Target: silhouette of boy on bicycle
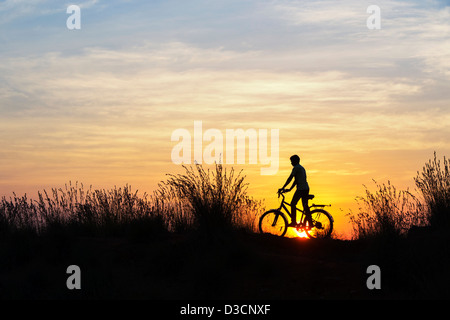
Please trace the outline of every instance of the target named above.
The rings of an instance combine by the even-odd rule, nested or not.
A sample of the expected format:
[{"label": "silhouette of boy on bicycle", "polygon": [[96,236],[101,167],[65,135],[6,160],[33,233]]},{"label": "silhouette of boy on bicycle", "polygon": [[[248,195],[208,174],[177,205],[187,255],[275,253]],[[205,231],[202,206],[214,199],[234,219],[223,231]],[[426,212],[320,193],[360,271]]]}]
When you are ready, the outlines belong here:
[{"label": "silhouette of boy on bicycle", "polygon": [[[302,199],[302,204],[306,219],[305,222],[310,227],[312,226],[312,222],[310,210],[308,205],[309,189],[309,184],[308,186],[306,171],[303,166],[300,165],[300,158],[298,155],[294,155],[289,158],[293,167],[293,168],[291,173],[283,187],[278,190],[278,192],[288,192],[292,190],[297,185],[297,189],[292,197],[291,206],[291,215],[292,221],[289,225],[289,227],[296,227],[298,226],[296,218],[296,206],[299,200]],[[284,189],[290,183],[293,178],[294,181],[290,189]]]}]

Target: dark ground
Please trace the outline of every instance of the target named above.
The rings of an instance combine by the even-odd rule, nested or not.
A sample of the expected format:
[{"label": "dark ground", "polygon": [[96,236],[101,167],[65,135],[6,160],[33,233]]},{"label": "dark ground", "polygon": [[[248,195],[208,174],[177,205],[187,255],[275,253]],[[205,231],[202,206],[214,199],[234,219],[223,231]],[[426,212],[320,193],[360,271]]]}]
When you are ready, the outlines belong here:
[{"label": "dark ground", "polygon": [[[360,241],[290,239],[244,233],[229,235],[207,240],[196,235],[163,234],[153,238],[136,239],[125,237],[70,237],[62,234],[41,238],[34,236],[19,235],[0,241],[0,296],[1,300],[12,299],[149,299],[153,300],[196,299],[260,299],[278,300],[284,299],[450,299],[450,242],[448,236],[429,235],[393,240],[383,239]],[[81,290],[69,290],[66,286],[67,275],[66,270],[69,265],[78,265],[81,270]],[[378,265],[381,269],[381,290],[369,290],[365,284],[369,275],[366,271],[369,265]]]}]

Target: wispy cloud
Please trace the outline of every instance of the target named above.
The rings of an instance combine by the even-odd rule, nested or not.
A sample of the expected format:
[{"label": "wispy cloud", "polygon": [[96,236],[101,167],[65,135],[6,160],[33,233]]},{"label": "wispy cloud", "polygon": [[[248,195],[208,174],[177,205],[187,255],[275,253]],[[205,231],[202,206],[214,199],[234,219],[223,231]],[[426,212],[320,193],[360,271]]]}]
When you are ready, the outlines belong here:
[{"label": "wispy cloud", "polygon": [[[86,50],[83,56],[65,57],[55,53],[33,58],[10,58],[2,69],[2,75],[10,75],[7,79],[8,87],[1,92],[2,113],[10,117],[33,120],[35,124],[47,122],[47,118],[79,128],[115,127],[115,132],[133,132],[141,136],[154,137],[157,132],[170,136],[171,130],[191,124],[187,119],[203,119],[208,123],[224,129],[231,126],[284,128],[286,141],[294,141],[299,132],[306,132],[304,144],[312,150],[339,146],[340,150],[393,149],[400,147],[423,147],[427,137],[434,137],[435,133],[447,134],[446,123],[449,113],[423,111],[423,107],[413,110],[410,105],[404,105],[402,100],[409,96],[411,100],[420,97],[427,83],[403,77],[385,79],[371,76],[359,77],[340,71],[308,72],[279,72],[275,70],[219,68],[222,63],[238,64],[249,59],[257,59],[262,53],[244,53],[196,48],[179,42],[156,47],[148,46],[137,49],[120,51],[92,48]],[[64,135],[47,135],[48,129],[46,125],[35,130],[44,130],[46,141],[64,139]],[[212,64],[210,68],[200,68],[199,61]],[[157,120],[160,126],[156,130],[148,127]],[[39,145],[40,136],[33,136],[34,145]],[[14,128],[5,134],[14,139]],[[162,145],[168,141],[162,135]],[[118,141],[112,135],[111,141]],[[413,136],[417,138],[404,142]]]},{"label": "wispy cloud", "polygon": [[38,18],[44,15],[54,14],[54,13],[62,11],[62,6],[54,3],[50,3],[50,0],[7,0],[0,4],[0,25],[8,24],[17,19],[33,19]]}]

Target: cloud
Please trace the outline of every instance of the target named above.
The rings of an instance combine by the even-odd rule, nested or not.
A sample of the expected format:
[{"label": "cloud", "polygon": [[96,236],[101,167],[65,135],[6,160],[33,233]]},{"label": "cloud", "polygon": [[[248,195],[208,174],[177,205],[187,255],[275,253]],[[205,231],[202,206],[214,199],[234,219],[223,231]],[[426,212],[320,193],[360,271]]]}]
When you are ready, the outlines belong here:
[{"label": "cloud", "polygon": [[[58,53],[49,53],[44,56],[9,58],[2,67],[2,77],[8,85],[0,91],[0,103],[3,115],[17,123],[28,121],[34,124],[37,134],[29,138],[38,145],[53,140],[56,147],[66,135],[59,133],[53,136],[52,131],[61,132],[80,129],[91,133],[100,140],[91,142],[112,147],[118,142],[117,134],[128,138],[121,142],[149,138],[167,144],[171,131],[181,127],[190,127],[195,119],[205,120],[205,126],[219,128],[282,128],[284,143],[295,142],[299,132],[305,138],[303,143],[313,150],[338,147],[342,150],[391,149],[401,146],[410,148],[423,147],[427,137],[435,137],[440,132],[443,136],[448,133],[444,122],[449,118],[447,113],[423,111],[423,106],[415,111],[401,101],[406,97],[419,98],[427,83],[399,77],[389,79],[370,76],[362,77],[339,71],[310,72],[267,70],[262,69],[221,67],[225,64],[239,65],[248,59],[263,59],[264,54],[255,52],[247,53],[234,52],[218,49],[201,49],[177,42],[118,51],[101,48],[87,48],[82,56],[65,56]],[[6,134],[12,138],[23,127],[19,126]],[[48,125],[49,121],[57,122],[59,129]]]},{"label": "cloud", "polygon": [[[422,2],[388,1],[377,1],[381,9],[382,30],[367,30],[366,21],[369,15],[365,10],[373,2],[367,1],[347,1],[343,2],[329,1],[278,1],[273,3],[273,10],[279,14],[279,18],[298,31],[297,36],[291,31],[291,42],[299,45],[290,47],[285,54],[297,53],[297,60],[303,60],[305,68],[315,68],[349,70],[379,74],[383,72],[384,76],[398,75],[402,71],[398,66],[404,61],[414,61],[414,76],[421,76],[424,71],[430,70],[443,72],[446,68],[449,60],[448,51],[448,36],[450,32],[450,8],[446,7],[425,6]],[[422,69],[422,62],[428,67]]]},{"label": "cloud", "polygon": [[91,7],[99,4],[100,2],[100,0],[89,0],[82,2],[78,4],[77,5],[82,9],[90,8]]},{"label": "cloud", "polygon": [[51,3],[49,0],[7,0],[0,4],[0,25],[6,25],[18,19],[31,19],[39,17],[43,15],[47,15],[62,11],[62,6]]},{"label": "cloud", "polygon": [[29,100],[28,110],[30,114],[51,112],[57,114],[68,112],[66,106],[72,106],[71,110],[79,110],[93,115],[98,110],[112,106],[172,105],[173,108],[179,108],[182,103],[187,103],[184,109],[196,104],[201,108],[212,108],[214,103],[223,107],[228,106],[222,111],[240,109],[242,105],[275,108],[283,105],[287,108],[295,108],[297,103],[308,103],[310,110],[324,108],[330,104],[341,104],[341,110],[353,110],[355,103],[365,104],[359,108],[379,107],[381,103],[385,103],[396,96],[416,95],[421,91],[422,82],[399,77],[388,80],[370,76],[360,77],[341,71],[302,72],[296,70],[279,72],[270,68],[238,68],[247,61],[256,60],[265,61],[264,52],[232,52],[218,48],[202,49],[179,43],[170,43],[158,47],[147,46],[122,51],[99,48],[87,48],[81,56],[65,56],[59,53],[49,53],[42,56],[4,59],[1,69],[3,81],[8,84],[2,91],[3,107],[4,112],[23,111],[24,105],[18,105],[16,110],[10,108],[6,111],[5,106],[14,104],[14,99],[24,98]]}]

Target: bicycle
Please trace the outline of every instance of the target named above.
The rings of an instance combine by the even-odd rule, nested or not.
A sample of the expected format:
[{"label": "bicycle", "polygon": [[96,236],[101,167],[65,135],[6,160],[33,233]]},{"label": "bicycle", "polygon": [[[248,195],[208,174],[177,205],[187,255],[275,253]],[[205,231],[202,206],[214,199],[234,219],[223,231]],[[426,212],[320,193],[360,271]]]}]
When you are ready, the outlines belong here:
[{"label": "bicycle", "polygon": [[[332,234],[334,220],[331,214],[323,209],[326,207],[332,205],[317,205],[313,204],[309,206],[312,220],[312,226],[308,225],[304,211],[297,208],[301,213],[300,223],[295,228],[299,231],[304,231],[308,237],[314,239],[318,238],[322,239],[327,238]],[[287,229],[289,227],[287,216],[282,212],[282,208],[286,212],[288,217],[292,219],[291,212],[287,209],[286,205],[292,206],[285,199],[284,191],[278,192],[278,198],[282,195],[282,200],[279,208],[266,211],[261,217],[259,221],[259,229],[261,233],[267,233],[282,237],[286,234]],[[309,195],[307,200],[311,200],[316,196],[312,195]]]}]

